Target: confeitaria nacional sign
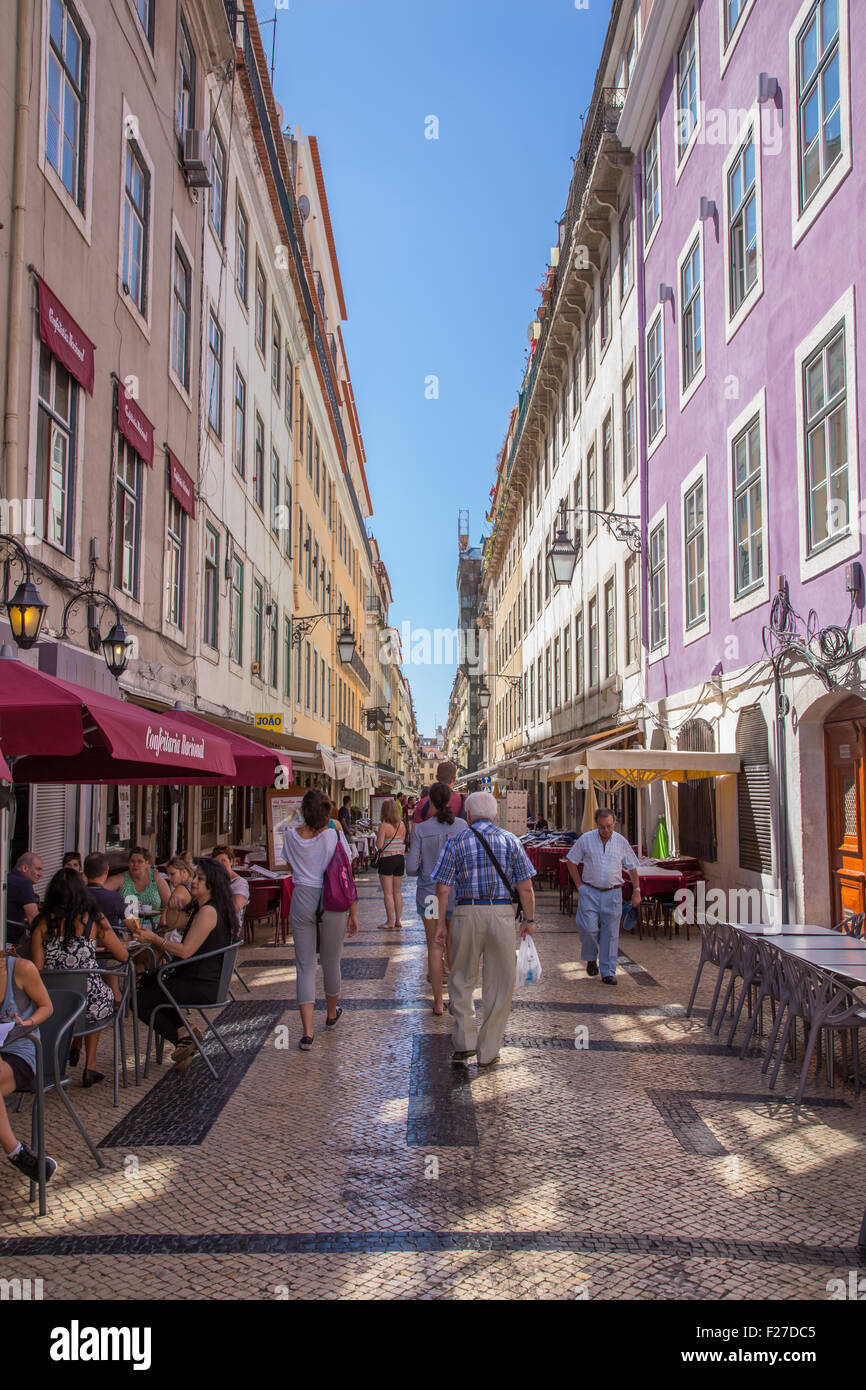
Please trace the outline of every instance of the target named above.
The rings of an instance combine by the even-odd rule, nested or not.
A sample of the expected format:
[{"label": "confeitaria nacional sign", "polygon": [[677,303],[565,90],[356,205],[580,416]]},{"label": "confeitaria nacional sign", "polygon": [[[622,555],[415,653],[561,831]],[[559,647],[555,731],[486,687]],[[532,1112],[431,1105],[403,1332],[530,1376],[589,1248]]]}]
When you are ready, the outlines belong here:
[{"label": "confeitaria nacional sign", "polygon": [[199,740],[190,738],[184,733],[174,734],[161,727],[155,730],[149,724],[146,735],[146,746],[159,758],[163,753],[174,754],[179,754],[184,757],[203,759],[205,754],[205,742],[203,737]]}]

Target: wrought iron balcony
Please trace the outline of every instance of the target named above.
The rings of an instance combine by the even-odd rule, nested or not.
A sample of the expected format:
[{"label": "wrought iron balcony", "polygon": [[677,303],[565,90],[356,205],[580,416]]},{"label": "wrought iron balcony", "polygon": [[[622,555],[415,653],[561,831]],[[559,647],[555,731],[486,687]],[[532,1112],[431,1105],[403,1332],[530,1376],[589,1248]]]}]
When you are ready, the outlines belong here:
[{"label": "wrought iron balcony", "polygon": [[357,754],[366,757],[370,757],[370,741],[353,729],[339,722],[337,728],[337,746],[345,752]]},{"label": "wrought iron balcony", "polygon": [[350,663],[350,667],[359,678],[366,689],[369,693],[372,684],[369,670],[356,650]]}]

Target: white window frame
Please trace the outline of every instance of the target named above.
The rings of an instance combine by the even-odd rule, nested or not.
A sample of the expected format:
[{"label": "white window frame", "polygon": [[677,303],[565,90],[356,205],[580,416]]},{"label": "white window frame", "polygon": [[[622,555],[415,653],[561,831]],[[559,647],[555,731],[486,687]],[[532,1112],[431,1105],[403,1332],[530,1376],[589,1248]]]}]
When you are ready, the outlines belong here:
[{"label": "white window frame", "polygon": [[[770,601],[770,544],[767,476],[768,472],[767,457],[766,388],[762,388],[728,425],[726,433],[726,465],[728,508],[728,553],[730,618],[734,619]],[[733,461],[732,454],[734,442],[756,415],[759,419],[761,458],[760,475],[763,528],[764,574],[761,582],[741,596],[737,596],[736,583],[735,548],[737,542],[734,503]]]},{"label": "white window frame", "polygon": [[59,174],[47,157],[46,129],[48,98],[48,69],[50,6],[49,0],[42,4],[42,37],[38,156],[38,167],[86,242],[91,245],[92,235],[95,103],[96,43],[96,30],[85,7],[75,0],[74,10],[87,34],[87,48],[86,99],[84,153],[85,166],[83,175],[84,205],[83,210],[68,191]]},{"label": "white window frame", "polygon": [[[710,629],[710,558],[709,499],[707,476],[707,454],[699,462],[682,481],[680,486],[681,568],[682,632],[682,645],[686,646],[707,635]],[[705,610],[703,619],[687,628],[687,587],[688,581],[685,526],[685,507],[686,497],[698,484],[702,484],[703,490],[704,581],[705,589]]]},{"label": "white window frame", "polygon": [[[673,66],[675,181],[678,184],[689,157],[698,140],[702,125],[701,81],[700,9],[697,3],[684,30],[674,56]],[[696,119],[687,143],[680,150],[679,135],[679,55],[692,25],[694,26],[695,48],[695,85]]]},{"label": "white window frame", "polygon": [[[121,145],[117,277],[117,294],[149,343],[150,342],[154,297],[153,261],[153,249],[157,224],[155,167],[142,135],[139,122],[124,98],[123,105],[123,120],[121,128]],[[148,206],[147,239],[144,270],[146,289],[146,314],[142,314],[137,304],[123,291],[124,209],[126,180],[126,148],[131,139],[138,155],[147,172],[148,178]],[[136,131],[136,135],[126,134],[132,128]]]},{"label": "white window frame", "polygon": [[[83,484],[84,415],[87,393],[75,379],[71,377],[71,386],[76,391],[75,420],[70,439],[70,447],[67,452],[67,479],[72,474],[72,508],[68,510],[69,549],[61,546],[48,536],[48,506],[45,498],[41,510],[37,507],[34,520],[42,544],[51,547],[53,564],[73,561],[79,550],[80,540]],[[34,442],[27,465],[28,498],[37,498],[39,417],[42,410],[42,398],[40,392],[40,361],[42,348],[53,357],[36,333],[32,369],[30,436]]]},{"label": "white window frame", "polygon": [[[857,378],[854,289],[853,284],[794,351],[800,550],[800,576],[804,582],[859,554],[862,542],[860,531],[859,459],[857,427]],[[805,407],[803,392],[803,369],[805,362],[840,320],[844,321],[844,333],[846,368],[846,421],[848,452],[848,529],[838,533],[838,537],[810,557],[807,551],[808,534],[806,509]]]},{"label": "white window frame", "polygon": [[149,35],[142,22],[135,0],[126,0],[134,18],[134,28],[138,35],[142,49],[154,73],[156,72],[155,51],[157,38],[156,27],[156,18],[157,0],[148,0],[148,4],[151,14],[151,31]]},{"label": "white window frame", "polygon": [[[677,262],[676,302],[677,306],[678,379],[679,393],[679,407],[682,412],[705,378],[707,370],[706,359],[706,286],[704,248],[704,223],[698,219],[690,231]],[[684,363],[683,340],[683,316],[684,304],[682,288],[683,270],[697,238],[699,249],[700,269],[701,359],[700,365],[687,385],[683,381]]]},{"label": "white window frame", "polygon": [[[208,191],[207,222],[222,257],[225,252],[225,242],[227,227],[229,175],[228,164],[228,148],[215,117],[215,112],[212,111],[210,131],[214,144],[208,141],[210,151],[212,183]],[[219,229],[215,226],[212,215],[213,207],[213,196],[215,184],[214,175],[215,165],[214,148],[217,141],[223,152],[224,159],[222,171],[222,212],[221,225]]]},{"label": "white window frame", "polygon": [[[205,321],[204,381],[205,399],[204,418],[206,428],[222,447],[225,437],[225,386],[226,350],[225,329],[220,320],[216,305],[209,301]],[[213,320],[220,338],[219,378],[220,396],[216,406],[219,429],[211,419],[210,380],[210,364],[211,356],[210,333],[211,320]]]},{"label": "white window frame", "polygon": [[754,8],[755,0],[746,0],[734,30],[726,44],[726,6],[727,0],[719,0],[719,40],[720,62],[720,76],[723,76],[741,36],[747,20]]},{"label": "white window frame", "polygon": [[[667,417],[665,358],[665,322],[664,303],[657,308],[648,323],[645,332],[646,396],[645,404],[646,446],[646,456],[648,460],[666,437]],[[648,347],[650,336],[654,331],[657,321],[661,326],[661,344],[660,348],[662,415],[662,425],[655,437],[650,439],[649,430],[650,408],[650,392]]]},{"label": "white window frame", "polygon": [[[762,168],[763,127],[761,109],[756,103],[750,111],[749,118],[742,126],[741,137],[733,143],[722,170],[722,223],[724,263],[725,326],[725,342],[730,342],[763,294],[764,288]],[[729,194],[729,175],[746,142],[744,132],[750,129],[755,152],[755,182],[757,241],[757,273],[755,282],[735,313],[731,315],[731,264],[729,227],[730,217]]]},{"label": "white window frame", "polygon": [[193,301],[195,281],[195,263],[186,240],[174,214],[172,214],[172,225],[171,229],[172,241],[172,270],[170,288],[170,299],[169,322],[170,328],[169,359],[169,376],[188,409],[192,411],[192,401],[189,389],[177,375],[172,364],[174,289],[174,265],[175,243],[179,243],[190,269],[190,295],[188,337],[189,374],[191,387],[193,379],[193,362],[195,345],[195,307]]},{"label": "white window frame", "polygon": [[[634,288],[636,277],[635,273],[634,200],[630,194],[618,221],[618,272],[620,314],[628,301]],[[623,287],[624,250],[628,251],[629,277],[627,285]],[[626,238],[623,237],[623,223],[626,223]]]},{"label": "white window frame", "polygon": [[[636,355],[634,351],[628,361],[624,363],[620,391],[620,401],[622,444],[622,459],[623,471],[621,471],[620,484],[622,495],[626,494],[639,474],[639,426],[638,411],[640,407]],[[629,375],[631,379],[634,424],[633,437],[633,451],[634,463],[630,473],[626,476],[624,472],[627,455],[626,449],[625,406],[625,393]]]},{"label": "white window frame", "polygon": [[[641,154],[641,181],[643,202],[641,219],[643,234],[643,255],[646,259],[656,237],[663,218],[662,175],[662,152],[659,121],[657,115],[654,121],[652,133],[644,144]],[[650,142],[654,138],[656,147],[656,164],[658,187],[658,196],[659,214],[647,238],[646,232],[646,157]]]},{"label": "white window frame", "polygon": [[[647,615],[647,666],[652,665],[668,656],[670,649],[671,615],[670,610],[670,532],[668,524],[667,505],[666,502],[654,515],[647,528],[647,588],[646,593]],[[665,562],[664,577],[665,599],[666,629],[664,642],[654,649],[650,646],[651,640],[651,612],[650,589],[650,541],[653,534],[660,525],[663,527],[665,540]]]},{"label": "white window frame", "polygon": [[816,0],[804,0],[789,30],[789,120],[792,124],[788,138],[790,148],[791,170],[791,212],[792,244],[796,246],[812,225],[850,172],[852,165],[850,57],[850,39],[847,0],[838,0],[841,154],[833,168],[801,214],[799,207],[799,114],[797,84],[797,58],[798,36]]},{"label": "white window frame", "polygon": [[[625,661],[624,674],[632,674],[640,669],[642,647],[641,642],[641,563],[639,555],[626,554],[624,558],[623,571],[623,612],[622,616],[623,632],[623,649]],[[635,586],[636,603],[635,620],[635,656],[629,661],[629,648],[628,634],[629,612],[628,608],[629,594],[628,579],[630,566],[633,566],[636,581]]]},{"label": "white window frame", "polygon": [[[187,581],[190,538],[190,518],[168,488],[166,492],[164,569],[163,586],[163,630],[169,635],[174,637],[185,632],[187,613]],[[169,556],[174,542],[177,543],[180,573],[179,582],[179,604],[181,621],[177,624],[168,614]],[[180,518],[180,536],[172,536],[169,526],[173,503]]]}]

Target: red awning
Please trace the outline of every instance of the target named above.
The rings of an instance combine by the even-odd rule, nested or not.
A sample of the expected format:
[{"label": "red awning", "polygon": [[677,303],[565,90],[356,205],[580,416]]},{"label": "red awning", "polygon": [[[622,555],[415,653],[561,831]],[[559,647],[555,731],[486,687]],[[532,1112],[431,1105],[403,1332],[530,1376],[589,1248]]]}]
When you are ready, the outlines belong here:
[{"label": "red awning", "polygon": [[40,338],[77,381],[92,395],[94,387],[94,345],[42,279],[37,275],[37,284]]},{"label": "red awning", "polygon": [[147,464],[152,467],[154,460],[154,427],[135,399],[126,392],[121,382],[117,381],[117,419],[118,429]]},{"label": "red awning", "polygon": [[[192,734],[203,732],[216,732],[229,743],[237,771],[232,781],[239,786],[252,786],[273,787],[278,776],[282,773],[281,782],[285,777],[285,786],[292,783],[292,761],[282,752],[265,746],[190,712],[172,709],[170,716],[179,725],[188,727]],[[212,783],[204,780],[203,785],[220,784],[221,779],[213,779]]]},{"label": "red awning", "polygon": [[1,752],[0,754],[0,780],[12,783],[13,779],[11,772]]},{"label": "red awning", "polygon": [[227,738],[211,726],[195,731],[178,723],[172,712],[156,715],[133,704],[44,674],[15,660],[0,660],[0,739],[6,758],[14,758],[15,782],[148,784],[153,785],[203,784],[217,778],[232,786],[237,780],[235,762]]},{"label": "red awning", "polygon": [[171,449],[166,446],[166,451],[168,459],[170,491],[185,512],[194,519],[196,514],[195,505],[195,490],[193,480],[183,467]]}]

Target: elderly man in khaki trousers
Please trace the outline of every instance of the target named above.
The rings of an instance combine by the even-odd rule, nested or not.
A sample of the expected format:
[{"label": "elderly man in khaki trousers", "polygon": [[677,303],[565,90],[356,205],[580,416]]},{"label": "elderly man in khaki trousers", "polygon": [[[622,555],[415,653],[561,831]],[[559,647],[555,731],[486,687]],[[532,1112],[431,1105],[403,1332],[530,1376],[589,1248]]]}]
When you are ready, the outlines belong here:
[{"label": "elderly man in khaki trousers", "polygon": [[[464,812],[470,828],[446,842],[431,875],[437,885],[438,925],[436,943],[448,947],[450,966],[449,989],[454,1026],[454,1063],[469,1064],[475,1055],[480,1067],[495,1066],[508,1018],[516,975],[515,894],[519,899],[524,915],[519,936],[534,935],[534,891],[530,880],[536,874],[517,836],[496,826],[498,803],[490,793],[478,792],[467,797]],[[477,1028],[473,994],[482,967],[482,1024]],[[456,889],[456,906],[447,932],[445,916],[452,884]]]}]

